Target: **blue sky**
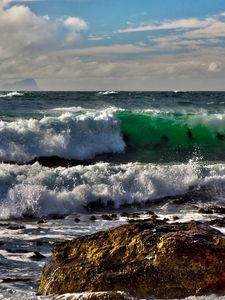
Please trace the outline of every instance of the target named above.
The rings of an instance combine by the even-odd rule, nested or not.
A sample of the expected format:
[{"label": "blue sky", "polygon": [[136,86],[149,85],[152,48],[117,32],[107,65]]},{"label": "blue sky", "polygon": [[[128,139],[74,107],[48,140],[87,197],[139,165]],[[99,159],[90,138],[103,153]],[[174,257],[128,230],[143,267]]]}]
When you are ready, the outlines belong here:
[{"label": "blue sky", "polygon": [[81,90],[102,90],[107,89],[130,90],[171,90],[175,89],[190,90],[224,90],[225,60],[225,0],[190,0],[186,1],[174,0],[45,0],[25,0],[21,1],[9,0],[0,0],[0,66],[2,82],[33,77],[42,89]]}]

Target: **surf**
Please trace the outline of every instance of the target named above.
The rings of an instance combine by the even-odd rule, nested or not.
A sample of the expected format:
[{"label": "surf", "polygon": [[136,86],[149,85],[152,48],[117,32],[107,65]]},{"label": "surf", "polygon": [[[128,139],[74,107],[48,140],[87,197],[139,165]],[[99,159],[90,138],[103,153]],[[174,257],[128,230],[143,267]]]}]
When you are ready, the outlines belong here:
[{"label": "surf", "polygon": [[0,94],[0,98],[11,98],[15,96],[24,96],[24,93],[19,92],[15,91],[11,92],[9,92],[5,94]]}]

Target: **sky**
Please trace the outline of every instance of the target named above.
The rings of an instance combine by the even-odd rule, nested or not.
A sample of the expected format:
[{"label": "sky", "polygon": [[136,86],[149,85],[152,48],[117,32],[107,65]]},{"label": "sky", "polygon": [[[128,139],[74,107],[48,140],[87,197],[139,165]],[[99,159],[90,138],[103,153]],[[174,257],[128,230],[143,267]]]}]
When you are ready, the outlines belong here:
[{"label": "sky", "polygon": [[41,89],[46,90],[212,90],[225,90],[225,0],[88,0],[0,0],[0,84],[34,77]]}]

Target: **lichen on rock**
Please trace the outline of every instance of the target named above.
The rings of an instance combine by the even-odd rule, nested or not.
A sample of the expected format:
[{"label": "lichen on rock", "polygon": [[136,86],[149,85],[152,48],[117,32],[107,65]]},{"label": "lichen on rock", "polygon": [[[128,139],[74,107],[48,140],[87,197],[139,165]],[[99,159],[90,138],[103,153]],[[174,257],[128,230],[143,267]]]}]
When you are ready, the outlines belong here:
[{"label": "lichen on rock", "polygon": [[206,224],[195,222],[168,224],[164,222],[155,220],[138,221],[101,232],[69,241],[54,244],[52,257],[43,270],[39,290],[39,294],[58,294],[80,292],[123,291],[137,297],[144,297],[149,294],[161,298],[178,298],[204,294],[210,292],[225,291],[225,238],[223,234]]}]

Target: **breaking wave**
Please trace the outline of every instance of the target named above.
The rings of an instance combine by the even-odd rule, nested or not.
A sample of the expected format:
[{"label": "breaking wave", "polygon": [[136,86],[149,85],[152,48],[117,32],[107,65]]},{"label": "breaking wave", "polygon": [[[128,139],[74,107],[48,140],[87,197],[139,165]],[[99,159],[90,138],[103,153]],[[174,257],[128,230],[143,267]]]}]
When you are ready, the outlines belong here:
[{"label": "breaking wave", "polygon": [[168,165],[133,163],[117,165],[106,163],[98,163],[94,165],[65,168],[61,167],[53,169],[43,167],[36,163],[31,166],[22,165],[24,166],[1,164],[0,175],[0,219],[6,219],[22,217],[25,215],[32,215],[37,217],[50,215],[55,213],[60,214],[70,214],[80,212],[85,212],[93,202],[97,202],[106,207],[113,204],[115,208],[120,208],[121,206],[137,204],[142,205],[165,197],[185,194],[189,191],[191,187],[210,186],[213,193],[212,197],[218,197],[218,201],[224,201],[225,189],[225,165],[199,166],[198,162],[190,161],[186,164],[178,164]]},{"label": "breaking wave", "polygon": [[5,94],[0,94],[0,98],[11,98],[15,96],[24,96],[24,94],[16,91],[12,91],[14,92],[10,92]]},{"label": "breaking wave", "polygon": [[27,162],[36,157],[43,156],[58,156],[67,159],[78,159],[83,160],[92,159],[98,154],[123,153],[123,162],[134,161],[152,162],[167,161],[188,161],[193,155],[202,156],[204,159],[213,161],[215,160],[220,161],[225,159],[225,114],[210,114],[204,113],[188,114],[150,111],[142,112],[130,112],[113,107],[98,111],[93,109],[84,109],[80,107],[72,107],[67,110],[63,108],[51,110],[58,113],[36,119],[18,119],[11,122],[7,121],[0,121],[0,160],[4,161]]},{"label": "breaking wave", "polygon": [[91,159],[97,154],[112,152],[123,152],[125,145],[120,132],[120,122],[111,112],[103,111],[101,112],[90,112],[74,114],[68,112],[63,114],[58,117],[44,117],[40,120],[32,119],[21,119],[11,122],[0,121],[0,159],[6,161],[26,162],[35,157],[42,156],[50,156],[55,155],[69,159]]}]

